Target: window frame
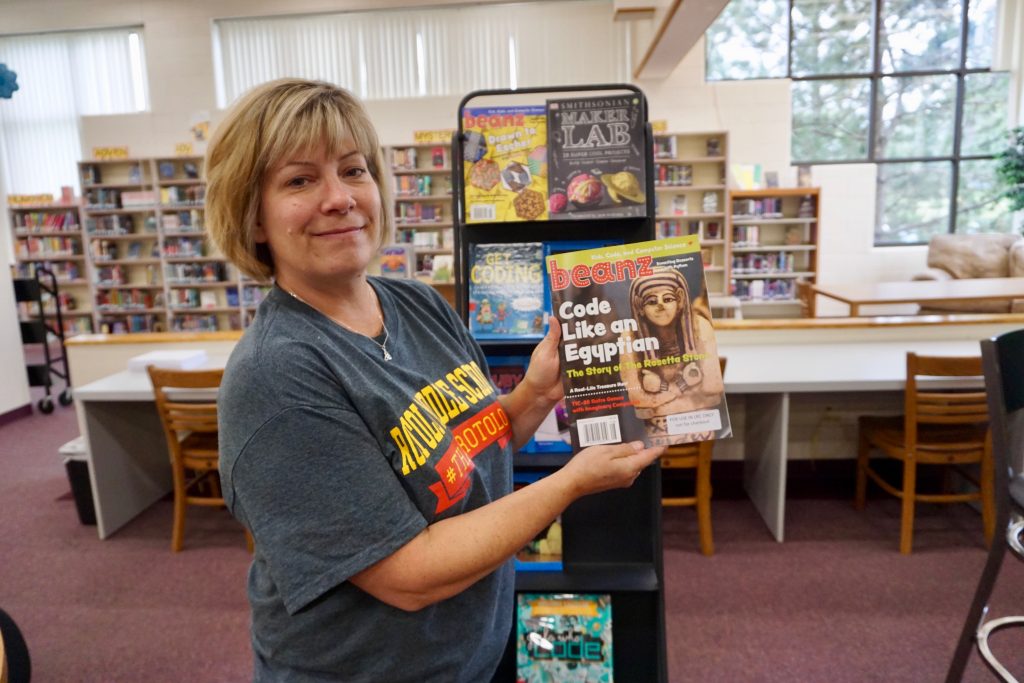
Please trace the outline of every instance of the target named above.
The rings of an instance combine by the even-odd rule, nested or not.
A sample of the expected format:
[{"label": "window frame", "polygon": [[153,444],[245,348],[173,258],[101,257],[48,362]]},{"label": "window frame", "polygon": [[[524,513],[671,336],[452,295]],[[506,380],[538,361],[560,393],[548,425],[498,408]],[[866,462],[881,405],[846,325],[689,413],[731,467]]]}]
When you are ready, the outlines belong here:
[{"label": "window frame", "polygon": [[[793,74],[794,40],[794,27],[793,14],[796,0],[787,0],[787,32],[786,77],[791,83],[820,81],[869,80],[869,116],[867,132],[867,156],[862,158],[834,160],[791,158],[792,165],[901,164],[920,162],[943,162],[951,164],[947,234],[956,234],[960,183],[961,163],[965,161],[994,160],[998,154],[962,154],[966,80],[971,74],[1008,73],[987,67],[968,67],[968,55],[971,0],[961,0],[959,39],[959,60],[955,68],[885,72],[882,68],[881,28],[883,24],[883,6],[886,0],[871,0],[871,70],[866,72],[845,72],[797,76]],[[954,100],[952,150],[948,155],[879,158],[877,146],[877,134],[881,121],[880,86],[884,77],[956,76],[956,90]],[[877,218],[873,238],[874,247],[922,245],[928,242],[901,242],[879,241]],[[880,209],[876,207],[876,217],[881,217]],[[705,80],[707,80],[707,59],[705,65]],[[749,79],[714,79],[735,81]]]}]

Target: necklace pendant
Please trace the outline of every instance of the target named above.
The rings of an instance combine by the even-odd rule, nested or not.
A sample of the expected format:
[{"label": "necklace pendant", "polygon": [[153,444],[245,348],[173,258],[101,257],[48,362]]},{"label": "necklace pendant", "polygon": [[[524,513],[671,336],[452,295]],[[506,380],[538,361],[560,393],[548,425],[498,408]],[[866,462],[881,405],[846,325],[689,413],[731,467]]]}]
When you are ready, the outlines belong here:
[{"label": "necklace pendant", "polygon": [[388,351],[386,348],[382,347],[383,353],[383,357],[385,361],[390,361],[392,360],[392,356]]}]

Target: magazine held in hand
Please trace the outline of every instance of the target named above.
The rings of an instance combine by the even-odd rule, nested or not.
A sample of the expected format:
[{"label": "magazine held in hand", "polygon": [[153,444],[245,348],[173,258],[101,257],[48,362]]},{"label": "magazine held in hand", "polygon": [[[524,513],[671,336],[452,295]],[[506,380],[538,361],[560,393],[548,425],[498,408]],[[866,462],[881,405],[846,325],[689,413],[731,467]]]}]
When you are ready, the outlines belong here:
[{"label": "magazine held in hand", "polygon": [[698,237],[688,236],[549,255],[546,264],[551,289],[552,323],[561,326],[560,350],[566,406],[574,451],[592,445],[641,440],[650,445],[668,445],[722,438],[732,435],[705,282]]}]

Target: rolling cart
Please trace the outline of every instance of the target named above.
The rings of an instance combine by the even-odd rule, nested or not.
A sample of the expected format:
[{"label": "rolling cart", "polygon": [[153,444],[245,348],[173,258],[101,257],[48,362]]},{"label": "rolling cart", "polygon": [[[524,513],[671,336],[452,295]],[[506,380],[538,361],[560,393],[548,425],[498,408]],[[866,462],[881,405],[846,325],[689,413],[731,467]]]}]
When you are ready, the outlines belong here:
[{"label": "rolling cart", "polygon": [[[28,364],[27,369],[30,386],[45,386],[45,396],[36,404],[43,414],[53,413],[54,407],[51,395],[54,376],[64,381],[64,388],[57,398],[62,407],[72,404],[71,385],[67,362],[61,300],[56,275],[50,270],[37,264],[33,278],[14,278],[15,301],[36,303],[39,318],[21,321],[20,326],[23,344],[42,344],[44,362]],[[48,323],[44,306],[44,295],[48,295],[55,305],[55,325]],[[59,341],[60,353],[55,356],[50,347],[50,334]]]}]

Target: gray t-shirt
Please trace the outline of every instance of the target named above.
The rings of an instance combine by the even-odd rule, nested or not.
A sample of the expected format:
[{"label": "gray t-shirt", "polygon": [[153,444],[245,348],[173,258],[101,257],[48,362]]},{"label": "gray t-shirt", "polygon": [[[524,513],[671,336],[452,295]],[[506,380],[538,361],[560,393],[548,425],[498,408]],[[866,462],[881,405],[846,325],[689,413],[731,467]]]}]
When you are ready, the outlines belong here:
[{"label": "gray t-shirt", "polygon": [[429,287],[413,281],[371,278],[384,312],[392,361],[385,361],[378,343],[343,328],[275,286],[230,357],[220,393],[220,469],[227,507],[255,536],[255,553],[248,580],[256,681],[489,681],[501,656],[512,624],[514,575],[511,562],[458,595],[411,614],[384,604],[347,581],[351,576],[395,552],[433,522],[483,506],[511,491],[512,457],[509,422],[497,402],[482,352],[449,305]]}]

